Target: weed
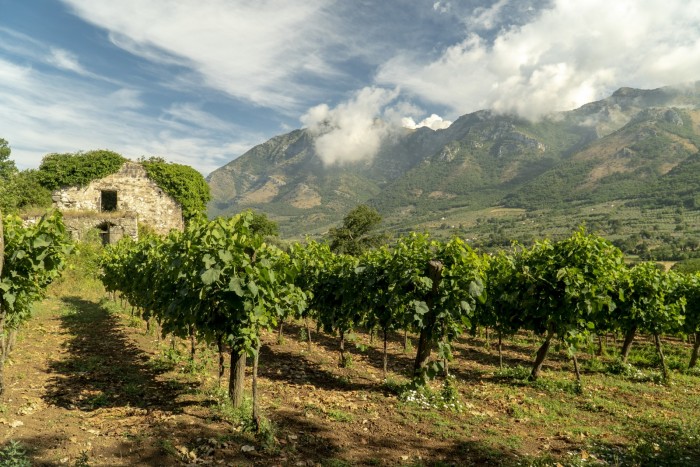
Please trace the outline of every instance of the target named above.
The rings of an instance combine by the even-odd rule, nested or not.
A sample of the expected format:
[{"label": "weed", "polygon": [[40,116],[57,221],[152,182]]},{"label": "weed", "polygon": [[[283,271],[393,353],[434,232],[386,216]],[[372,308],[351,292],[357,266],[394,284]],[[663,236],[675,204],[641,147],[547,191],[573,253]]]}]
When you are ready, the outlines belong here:
[{"label": "weed", "polygon": [[563,381],[545,378],[539,378],[531,383],[534,388],[551,392],[562,392],[577,395],[582,395],[582,385],[577,381],[571,381],[567,380]]},{"label": "weed", "polygon": [[173,443],[170,439],[159,439],[158,444],[160,451],[164,454],[171,456],[177,457],[179,453],[178,452]]},{"label": "weed", "polygon": [[517,365],[512,367],[504,367],[499,369],[494,372],[494,379],[507,382],[522,382],[526,381],[530,377],[531,369],[521,365]]},{"label": "weed", "polygon": [[343,460],[337,459],[326,459],[320,464],[324,467],[349,467],[352,465],[347,462]]},{"label": "weed", "polygon": [[327,414],[330,419],[334,421],[341,422],[351,422],[355,419],[352,414],[336,409],[328,410]]},{"label": "weed", "polygon": [[10,440],[8,444],[3,447],[0,451],[0,464],[4,467],[31,467],[31,462],[27,456],[26,450],[20,443],[13,440]]},{"label": "weed", "polygon": [[657,371],[651,371],[647,373],[644,372],[629,363],[625,363],[618,360],[608,365],[607,372],[612,375],[618,375],[623,377],[628,380],[636,382],[653,382],[659,384],[664,383],[663,375]]},{"label": "weed", "polygon": [[186,358],[180,350],[177,347],[169,346],[162,350],[161,354],[151,359],[149,365],[153,370],[160,371],[171,371]]},{"label": "weed", "polygon": [[581,361],[581,366],[583,370],[591,372],[601,373],[606,371],[607,367],[605,363],[599,358],[595,357],[589,359]]},{"label": "weed", "polygon": [[456,412],[462,412],[464,408],[460,400],[459,393],[454,385],[453,376],[445,379],[441,391],[437,392],[433,391],[427,384],[421,384],[415,380],[400,386],[394,386],[393,390],[397,393],[399,400],[424,409],[433,409],[448,410]]},{"label": "weed", "polygon": [[89,467],[89,457],[87,451],[82,451],[80,455],[76,460],[74,464],[74,467]]},{"label": "weed", "polygon": [[354,364],[354,362],[351,354],[346,353],[341,361],[341,365],[339,365],[343,368],[352,368]]},{"label": "weed", "polygon": [[186,362],[182,369],[183,373],[191,375],[199,375],[205,373],[207,370],[209,363],[210,362],[203,358],[197,359],[193,359],[189,358]]},{"label": "weed", "polygon": [[85,403],[88,408],[92,410],[108,405],[109,401],[107,395],[104,393],[100,393],[96,395],[85,400]]},{"label": "weed", "polygon": [[143,386],[137,383],[131,382],[124,385],[122,390],[126,396],[132,399],[140,397],[144,395],[144,390]]}]

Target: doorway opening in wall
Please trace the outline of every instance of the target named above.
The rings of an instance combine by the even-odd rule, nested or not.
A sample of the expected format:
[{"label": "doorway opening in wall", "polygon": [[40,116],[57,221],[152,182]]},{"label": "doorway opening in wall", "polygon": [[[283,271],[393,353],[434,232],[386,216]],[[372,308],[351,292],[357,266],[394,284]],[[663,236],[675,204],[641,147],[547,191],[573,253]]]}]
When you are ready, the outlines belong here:
[{"label": "doorway opening in wall", "polygon": [[109,212],[117,210],[117,191],[109,190],[101,190],[101,212]]},{"label": "doorway opening in wall", "polygon": [[112,234],[112,228],[114,225],[108,222],[104,222],[97,226],[97,228],[103,245],[107,245],[112,243],[111,232]]}]

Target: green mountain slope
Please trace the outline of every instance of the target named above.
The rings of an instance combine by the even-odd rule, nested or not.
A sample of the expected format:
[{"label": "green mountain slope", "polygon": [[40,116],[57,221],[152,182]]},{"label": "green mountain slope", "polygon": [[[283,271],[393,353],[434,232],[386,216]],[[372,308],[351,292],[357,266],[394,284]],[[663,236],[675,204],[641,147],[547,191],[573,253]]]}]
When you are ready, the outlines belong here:
[{"label": "green mountain slope", "polygon": [[622,88],[609,97],[572,111],[553,114],[537,122],[481,111],[462,116],[447,129],[435,131],[425,128],[410,130],[386,140],[372,161],[344,165],[324,166],[314,150],[312,137],[303,129],[273,138],[212,173],[208,178],[213,198],[209,207],[210,215],[231,214],[247,208],[263,211],[279,223],[284,236],[324,233],[358,203],[369,203],[378,209],[393,230],[449,217],[454,212],[478,212],[497,206],[528,210],[558,210],[615,200],[652,206],[665,206],[680,202],[695,207],[694,181],[700,167],[700,82],[689,86],[642,90]]}]

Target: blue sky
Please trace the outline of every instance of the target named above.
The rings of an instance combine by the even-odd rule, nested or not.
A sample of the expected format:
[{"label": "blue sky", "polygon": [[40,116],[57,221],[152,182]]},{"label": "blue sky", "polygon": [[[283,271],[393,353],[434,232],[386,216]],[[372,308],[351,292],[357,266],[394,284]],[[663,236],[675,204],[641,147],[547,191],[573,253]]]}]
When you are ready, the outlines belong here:
[{"label": "blue sky", "polygon": [[250,0],[0,0],[0,137],[8,140],[19,168],[37,167],[46,153],[107,148],[131,158],[156,155],[174,162],[189,164],[206,174],[273,136],[306,126],[317,138],[317,151],[326,164],[345,163],[372,157],[382,140],[398,128],[425,125],[440,129],[461,115],[485,108],[537,118],[551,111],[567,110],[606,96],[621,86],[648,88],[700,80],[700,1],[696,0],[381,0]]}]

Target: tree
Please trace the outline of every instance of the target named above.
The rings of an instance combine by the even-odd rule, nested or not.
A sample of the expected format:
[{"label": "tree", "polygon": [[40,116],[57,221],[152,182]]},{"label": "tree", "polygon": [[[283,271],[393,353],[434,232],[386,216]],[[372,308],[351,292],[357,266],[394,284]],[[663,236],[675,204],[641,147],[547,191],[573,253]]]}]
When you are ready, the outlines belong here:
[{"label": "tree", "polygon": [[381,221],[381,217],[376,210],[366,205],[359,205],[347,214],[343,220],[343,225],[338,228],[330,228],[328,235],[331,241],[331,250],[335,253],[350,254],[348,255],[358,256],[368,249],[381,245],[385,238],[383,234],[378,234],[373,232]]},{"label": "tree", "polygon": [[11,149],[8,142],[4,139],[0,138],[0,181],[3,185],[7,183],[16,175],[17,171],[14,161],[9,159],[11,153]]},{"label": "tree", "polygon": [[693,335],[695,340],[691,353],[689,364],[689,368],[695,368],[700,354],[700,274],[697,273],[691,274],[674,273],[674,271],[669,272],[675,279],[675,287],[672,292],[672,300],[678,301],[683,296],[686,303],[683,323],[681,328],[684,333],[688,335]]},{"label": "tree", "polygon": [[7,211],[12,210],[15,206],[13,192],[14,179],[17,173],[14,161],[9,159],[11,152],[11,150],[7,141],[0,138],[0,209]]},{"label": "tree", "polygon": [[254,233],[263,237],[274,237],[279,236],[279,228],[278,224],[267,217],[265,213],[252,211],[252,218],[250,222],[250,228]]},{"label": "tree", "polygon": [[661,333],[669,331],[676,332],[682,324],[685,305],[685,298],[675,290],[682,289],[680,282],[674,273],[666,273],[653,262],[644,262],[636,265],[629,271],[627,280],[621,282],[620,290],[624,295],[624,301],[620,302],[619,307],[611,317],[611,321],[619,326],[625,333],[625,338],[621,352],[622,361],[626,363],[628,358],[629,352],[637,330],[647,331],[653,335],[665,379],[668,379],[668,370],[666,366],[659,337]]}]

